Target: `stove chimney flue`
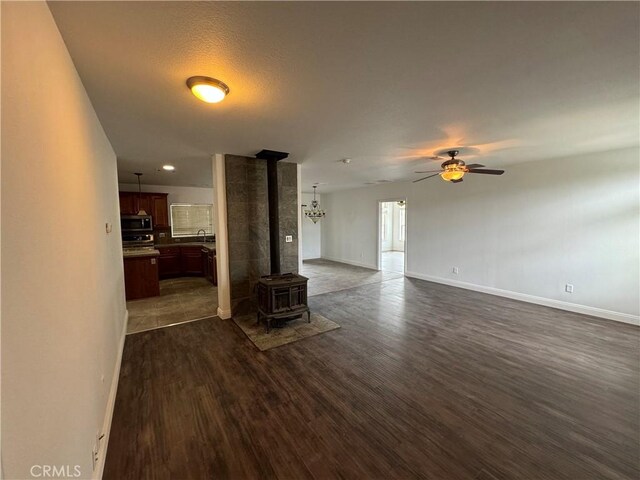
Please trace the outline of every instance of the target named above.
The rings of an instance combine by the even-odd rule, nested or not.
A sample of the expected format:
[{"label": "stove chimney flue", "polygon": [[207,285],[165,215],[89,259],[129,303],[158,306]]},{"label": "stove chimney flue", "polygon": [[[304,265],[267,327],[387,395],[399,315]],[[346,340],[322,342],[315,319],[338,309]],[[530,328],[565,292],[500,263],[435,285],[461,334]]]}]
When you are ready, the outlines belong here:
[{"label": "stove chimney flue", "polygon": [[271,275],[281,275],[280,250],[279,207],[279,198],[278,177],[277,162],[288,157],[289,153],[270,150],[261,150],[256,156],[256,158],[266,160],[267,164],[268,200],[269,222],[270,254],[270,271]]}]

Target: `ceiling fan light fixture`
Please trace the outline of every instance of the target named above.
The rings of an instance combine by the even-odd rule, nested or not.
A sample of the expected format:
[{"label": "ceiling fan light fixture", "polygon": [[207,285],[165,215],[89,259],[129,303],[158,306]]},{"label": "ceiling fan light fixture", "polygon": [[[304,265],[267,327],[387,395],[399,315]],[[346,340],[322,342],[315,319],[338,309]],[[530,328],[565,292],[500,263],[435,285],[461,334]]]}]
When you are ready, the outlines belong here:
[{"label": "ceiling fan light fixture", "polygon": [[448,168],[440,174],[441,178],[446,181],[453,181],[462,179],[465,173],[465,171],[456,167],[452,168]]},{"label": "ceiling fan light fixture", "polygon": [[217,103],[223,100],[230,92],[230,90],[228,86],[219,80],[210,77],[200,76],[194,76],[187,79],[186,84],[195,97],[207,103]]}]

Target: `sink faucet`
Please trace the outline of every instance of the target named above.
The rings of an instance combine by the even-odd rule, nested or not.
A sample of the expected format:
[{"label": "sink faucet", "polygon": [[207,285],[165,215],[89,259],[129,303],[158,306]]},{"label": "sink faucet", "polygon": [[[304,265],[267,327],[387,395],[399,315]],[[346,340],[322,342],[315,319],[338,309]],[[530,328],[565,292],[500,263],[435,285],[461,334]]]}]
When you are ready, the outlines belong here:
[{"label": "sink faucet", "polygon": [[197,232],[197,236],[201,235],[200,234],[201,231],[203,236],[202,242],[203,240],[203,243],[206,243],[206,230],[202,229],[199,229]]}]

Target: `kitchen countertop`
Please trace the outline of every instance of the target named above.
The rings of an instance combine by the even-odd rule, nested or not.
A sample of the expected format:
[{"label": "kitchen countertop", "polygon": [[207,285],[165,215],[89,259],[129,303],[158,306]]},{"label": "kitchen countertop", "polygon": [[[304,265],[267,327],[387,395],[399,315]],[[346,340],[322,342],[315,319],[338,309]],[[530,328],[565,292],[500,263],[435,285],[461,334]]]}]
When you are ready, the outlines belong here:
[{"label": "kitchen countertop", "polygon": [[154,248],[159,249],[172,247],[187,246],[194,246],[203,247],[215,252],[216,242],[177,242],[179,243],[163,244],[158,244],[154,245]]},{"label": "kitchen countertop", "polygon": [[155,256],[159,256],[160,254],[159,250],[152,248],[124,248],[123,251],[123,257],[126,258],[144,257]]}]

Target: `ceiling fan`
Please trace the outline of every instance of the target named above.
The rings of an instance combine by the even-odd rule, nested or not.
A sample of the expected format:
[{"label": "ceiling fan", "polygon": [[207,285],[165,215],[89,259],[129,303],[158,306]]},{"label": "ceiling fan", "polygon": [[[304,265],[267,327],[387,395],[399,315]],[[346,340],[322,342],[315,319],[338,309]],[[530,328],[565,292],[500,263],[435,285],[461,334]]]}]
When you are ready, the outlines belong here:
[{"label": "ceiling fan", "polygon": [[453,183],[458,183],[463,181],[463,176],[468,173],[473,173],[493,175],[502,175],[505,170],[483,169],[484,165],[478,164],[474,164],[466,165],[464,161],[454,158],[459,154],[459,150],[450,150],[445,153],[450,156],[450,160],[445,161],[441,166],[441,170],[423,171],[419,171],[414,173],[431,173],[433,174],[414,181],[413,183],[419,182],[426,179],[440,175],[443,180]]}]

